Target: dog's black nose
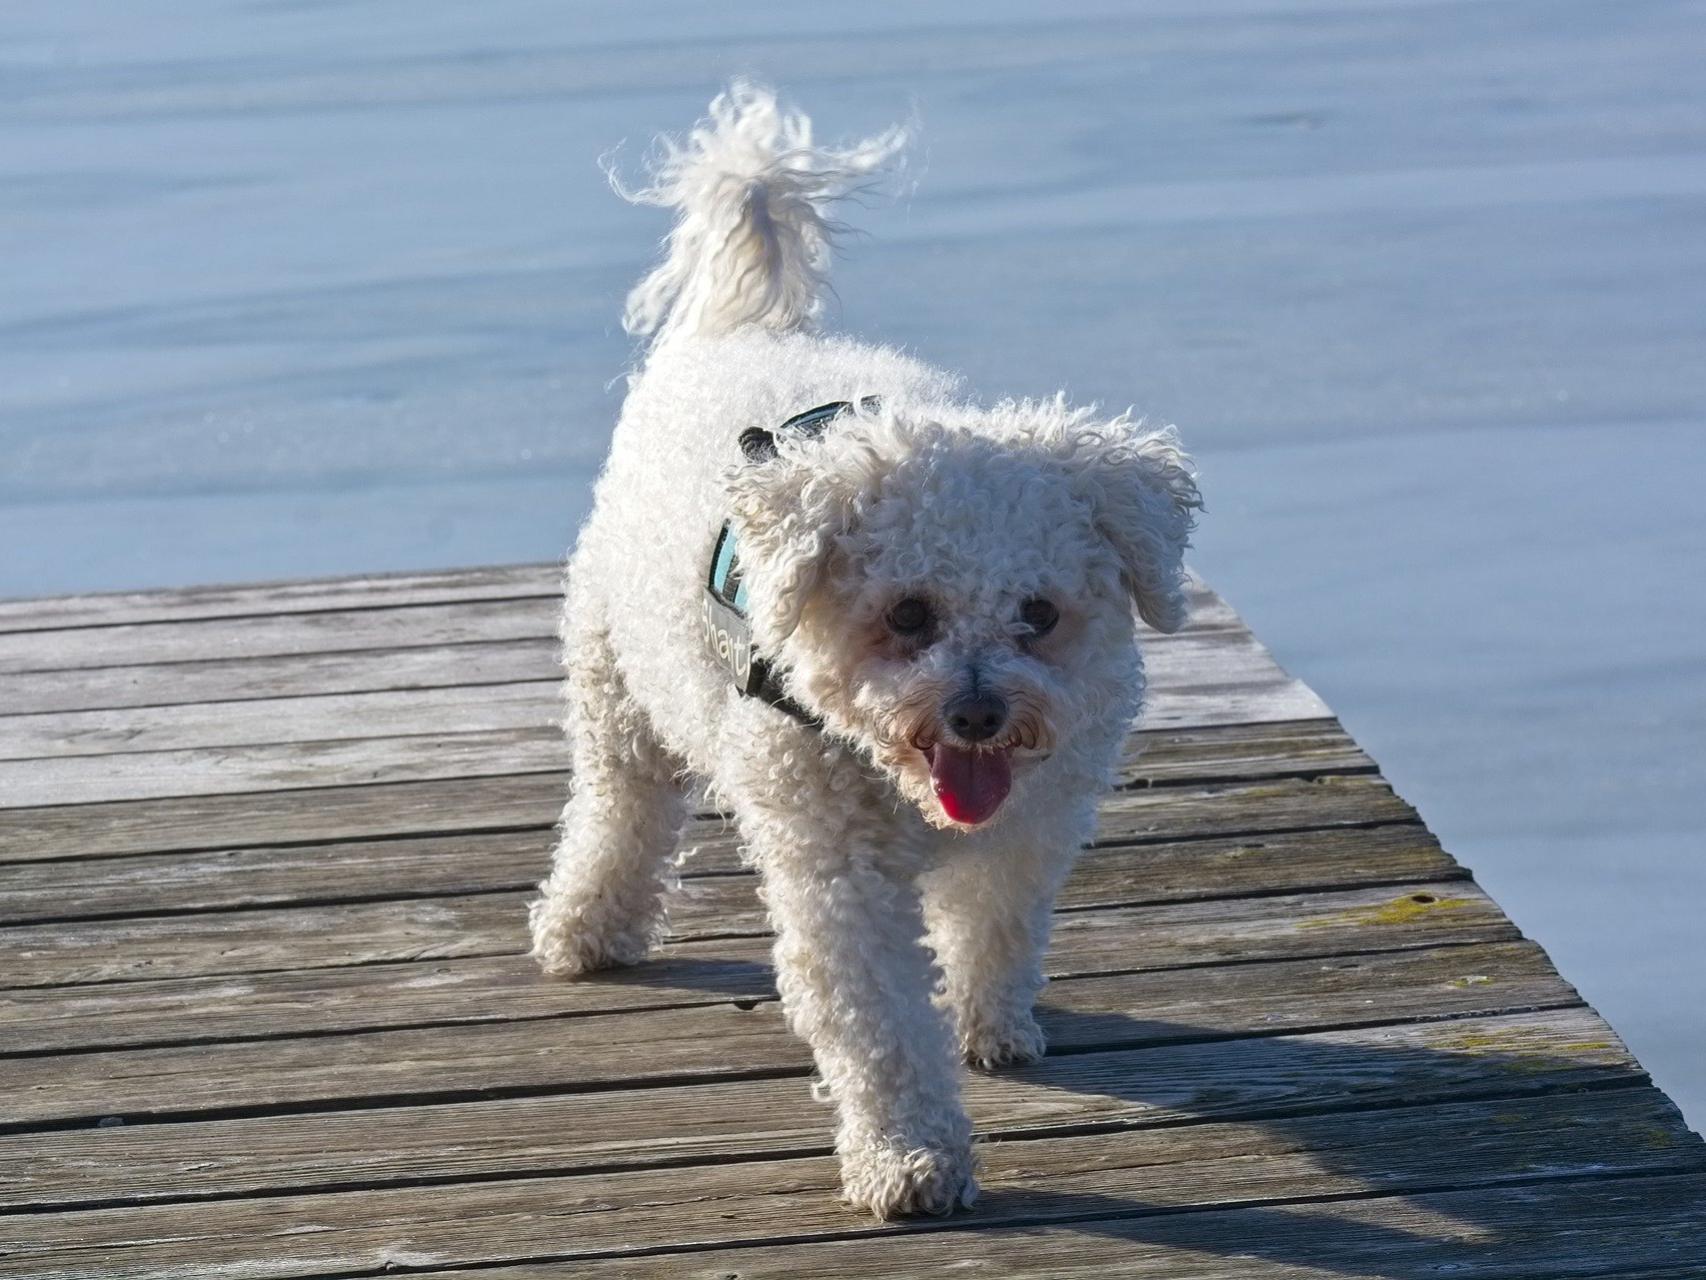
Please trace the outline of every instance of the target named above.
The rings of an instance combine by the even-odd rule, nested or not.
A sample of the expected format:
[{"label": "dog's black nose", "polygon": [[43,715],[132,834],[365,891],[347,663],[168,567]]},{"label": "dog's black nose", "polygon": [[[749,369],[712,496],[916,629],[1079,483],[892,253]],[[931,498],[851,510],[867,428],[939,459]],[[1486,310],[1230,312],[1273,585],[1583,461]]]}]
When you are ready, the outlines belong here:
[{"label": "dog's black nose", "polygon": [[997,735],[1005,724],[1008,716],[1008,704],[998,695],[986,690],[958,695],[944,705],[944,715],[949,727],[958,737],[971,742],[985,741]]}]

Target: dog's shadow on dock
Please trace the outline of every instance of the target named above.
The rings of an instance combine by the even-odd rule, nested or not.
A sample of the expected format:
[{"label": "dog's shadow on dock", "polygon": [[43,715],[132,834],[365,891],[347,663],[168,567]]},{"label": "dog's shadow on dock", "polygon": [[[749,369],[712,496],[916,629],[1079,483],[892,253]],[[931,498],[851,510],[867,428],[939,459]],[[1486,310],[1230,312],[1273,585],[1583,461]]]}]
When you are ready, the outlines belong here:
[{"label": "dog's shadow on dock", "polygon": [[[1558,1224],[1511,1212],[1500,1187],[1524,1187],[1617,1165],[1663,1166],[1663,1147],[1675,1145],[1676,1165],[1688,1157],[1660,1125],[1639,1128],[1627,1112],[1563,1142],[1548,1141],[1548,1130],[1569,1130],[1577,1121],[1560,1097],[1555,1120],[1541,1111],[1552,1097],[1646,1081],[1606,1042],[1567,1046],[1581,1056],[1525,1050],[1520,1028],[1435,1023],[1433,1034],[1418,1038],[1415,1025],[1390,1028],[1391,1034],[1278,1033],[1269,1037],[1043,1005],[1037,1010],[1053,1044],[1060,1045],[1042,1064],[996,1075],[1086,1098],[1083,1117],[1018,1138],[1056,1133],[1068,1138],[1121,1122],[1109,1113],[1126,1110],[1132,1125],[1111,1145],[1104,1137],[1068,1154],[1061,1173],[1026,1177],[1025,1142],[985,1144],[986,1189],[978,1209],[993,1220],[1048,1225],[1127,1241],[1134,1248],[1247,1258],[1346,1276],[1412,1276],[1421,1271],[1473,1270],[1489,1247],[1523,1248],[1544,1240]],[[1133,1197],[1095,1189],[1134,1182],[1155,1186],[1155,1194]],[[1651,1148],[1647,1160],[1630,1160],[1631,1129]],[[1132,1103],[1155,1114],[1129,1116]]]}]

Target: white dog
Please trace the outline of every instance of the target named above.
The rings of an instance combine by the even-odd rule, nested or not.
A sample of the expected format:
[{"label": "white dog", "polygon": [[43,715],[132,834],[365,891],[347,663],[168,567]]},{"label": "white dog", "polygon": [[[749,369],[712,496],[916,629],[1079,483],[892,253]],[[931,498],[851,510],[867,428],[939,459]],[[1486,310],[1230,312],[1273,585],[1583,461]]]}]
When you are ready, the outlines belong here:
[{"label": "white dog", "polygon": [[826,205],[876,176],[904,141],[899,130],[842,150],[813,147],[808,122],[761,89],[737,82],[683,142],[664,142],[652,186],[629,197],[677,211],[664,260],[631,294],[624,323],[653,341],[632,380],[591,514],[569,565],[564,627],[574,779],[552,871],[530,911],[535,956],[548,972],[573,975],[640,960],[662,927],[662,898],[693,775],[734,813],[776,930],[775,969],[785,1009],[840,1111],[837,1144],[846,1199],[884,1216],[969,1205],[976,1193],[971,1125],[960,1099],[960,1059],[984,1068],[1036,1060],[1045,1046],[1033,1016],[1053,898],[1091,826],[1144,690],[1133,610],[1156,629],[1174,631],[1185,616],[1182,558],[1199,501],[1190,462],[1171,435],[1054,401],[974,403],[952,377],[895,351],[816,331],[833,232]]}]

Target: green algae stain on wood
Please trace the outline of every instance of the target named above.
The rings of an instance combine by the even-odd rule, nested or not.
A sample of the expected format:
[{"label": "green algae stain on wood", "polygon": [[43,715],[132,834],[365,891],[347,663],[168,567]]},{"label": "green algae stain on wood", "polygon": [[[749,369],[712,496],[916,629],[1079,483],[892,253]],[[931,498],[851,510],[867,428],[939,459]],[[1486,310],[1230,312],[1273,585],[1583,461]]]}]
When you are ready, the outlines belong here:
[{"label": "green algae stain on wood", "polygon": [[1358,925],[1377,926],[1407,925],[1434,914],[1474,908],[1482,905],[1480,900],[1467,897],[1448,897],[1426,892],[1418,892],[1399,896],[1386,903],[1356,907],[1324,917],[1299,922],[1298,929],[1314,929]]}]

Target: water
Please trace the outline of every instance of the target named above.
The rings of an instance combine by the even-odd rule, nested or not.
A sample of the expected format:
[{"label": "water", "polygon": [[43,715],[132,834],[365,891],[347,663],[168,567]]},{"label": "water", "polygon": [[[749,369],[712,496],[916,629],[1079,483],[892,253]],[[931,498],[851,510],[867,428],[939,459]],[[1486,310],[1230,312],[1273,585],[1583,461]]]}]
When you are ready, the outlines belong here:
[{"label": "water", "polygon": [[1706,477],[1706,16],[1697,4],[1365,0],[815,6],[369,0],[365,3],[62,0],[0,9],[0,595],[553,558],[569,543],[604,446],[630,347],[613,320],[663,225],[610,197],[594,157],[692,119],[725,75],[747,70],[791,87],[832,135],[872,130],[913,109],[926,126],[907,197],[858,215],[867,230],[838,274],[840,322],[963,370],[992,393],[1070,392],[1179,422],[1202,459],[1209,503],[1196,561],[1291,667],[1320,690],[1444,839],[1613,1022],[1699,1128],[1706,1120],[1705,863],[1698,854],[1706,707],[1699,490]]}]

